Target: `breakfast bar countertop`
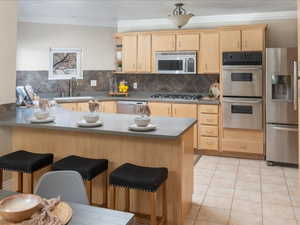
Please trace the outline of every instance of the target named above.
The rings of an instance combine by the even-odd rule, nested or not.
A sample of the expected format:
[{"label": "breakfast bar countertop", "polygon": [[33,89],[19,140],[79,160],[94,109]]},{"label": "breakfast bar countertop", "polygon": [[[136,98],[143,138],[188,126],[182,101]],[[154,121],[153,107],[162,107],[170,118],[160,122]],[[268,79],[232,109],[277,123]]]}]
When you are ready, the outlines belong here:
[{"label": "breakfast bar countertop", "polygon": [[129,126],[134,123],[134,119],[137,115],[117,114],[99,113],[100,118],[103,122],[103,126],[94,128],[84,128],[78,127],[77,123],[81,120],[86,113],[69,111],[60,107],[56,107],[51,110],[51,115],[55,117],[55,122],[49,123],[31,123],[30,120],[33,116],[33,109],[29,108],[18,108],[12,112],[0,113],[0,126],[9,127],[43,128],[44,129],[68,131],[74,131],[92,133],[107,134],[118,135],[133,136],[149,138],[175,139],[180,136],[197,122],[197,119],[187,118],[155,117],[151,118],[151,123],[157,126],[156,130],[149,132],[135,132],[128,129]]}]

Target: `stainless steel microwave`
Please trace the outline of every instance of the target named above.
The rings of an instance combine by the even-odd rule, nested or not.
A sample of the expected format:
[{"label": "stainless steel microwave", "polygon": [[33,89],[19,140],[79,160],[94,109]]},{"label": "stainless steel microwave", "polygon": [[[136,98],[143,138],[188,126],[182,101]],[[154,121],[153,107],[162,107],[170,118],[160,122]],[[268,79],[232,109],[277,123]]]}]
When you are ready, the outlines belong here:
[{"label": "stainless steel microwave", "polygon": [[196,74],[197,56],[196,52],[192,51],[186,51],[182,52],[157,52],[156,55],[156,70],[158,73],[165,74]]}]

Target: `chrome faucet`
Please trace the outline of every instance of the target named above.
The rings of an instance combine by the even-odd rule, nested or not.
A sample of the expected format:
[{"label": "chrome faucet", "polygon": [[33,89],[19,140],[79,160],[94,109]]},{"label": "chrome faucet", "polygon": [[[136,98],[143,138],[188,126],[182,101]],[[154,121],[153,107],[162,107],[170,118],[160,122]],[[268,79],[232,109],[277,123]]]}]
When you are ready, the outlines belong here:
[{"label": "chrome faucet", "polygon": [[73,93],[77,86],[77,79],[74,77],[72,77],[69,81],[69,97],[73,97]]}]

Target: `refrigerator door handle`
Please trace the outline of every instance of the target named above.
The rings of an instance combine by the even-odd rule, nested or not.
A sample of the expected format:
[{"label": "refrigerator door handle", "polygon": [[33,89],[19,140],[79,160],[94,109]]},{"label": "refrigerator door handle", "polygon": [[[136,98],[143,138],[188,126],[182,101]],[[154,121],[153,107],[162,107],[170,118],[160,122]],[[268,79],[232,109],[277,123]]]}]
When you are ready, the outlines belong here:
[{"label": "refrigerator door handle", "polygon": [[297,61],[294,61],[294,65],[293,78],[293,98],[294,110],[297,111],[298,107],[298,89],[297,85],[298,79],[298,74],[297,69],[298,69],[297,65]]},{"label": "refrigerator door handle", "polygon": [[298,128],[292,128],[284,127],[274,126],[271,128],[278,130],[285,131],[298,132]]}]

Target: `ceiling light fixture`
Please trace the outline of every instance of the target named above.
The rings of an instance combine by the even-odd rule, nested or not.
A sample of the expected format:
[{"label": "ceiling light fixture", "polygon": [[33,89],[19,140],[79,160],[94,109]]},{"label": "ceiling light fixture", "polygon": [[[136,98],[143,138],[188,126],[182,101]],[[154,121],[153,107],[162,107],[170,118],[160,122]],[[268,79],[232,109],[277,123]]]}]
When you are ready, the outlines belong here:
[{"label": "ceiling light fixture", "polygon": [[187,14],[187,11],[183,8],[184,4],[180,1],[180,2],[175,4],[175,8],[176,7],[173,11],[172,15],[169,15],[169,19],[180,29],[189,22],[189,21],[194,15],[191,13]]}]

